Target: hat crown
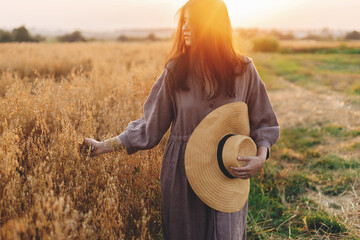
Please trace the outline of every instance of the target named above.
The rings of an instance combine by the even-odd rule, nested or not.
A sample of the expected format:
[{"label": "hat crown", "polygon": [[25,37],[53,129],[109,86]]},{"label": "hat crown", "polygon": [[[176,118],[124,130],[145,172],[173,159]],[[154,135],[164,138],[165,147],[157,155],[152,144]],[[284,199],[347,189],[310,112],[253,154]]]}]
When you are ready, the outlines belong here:
[{"label": "hat crown", "polygon": [[250,137],[249,137],[242,135],[232,135],[234,136],[229,137],[224,144],[222,155],[223,164],[227,171],[229,171],[230,167],[243,167],[247,165],[245,162],[241,162],[237,160],[237,157],[246,156],[256,156],[257,149],[255,144]]}]

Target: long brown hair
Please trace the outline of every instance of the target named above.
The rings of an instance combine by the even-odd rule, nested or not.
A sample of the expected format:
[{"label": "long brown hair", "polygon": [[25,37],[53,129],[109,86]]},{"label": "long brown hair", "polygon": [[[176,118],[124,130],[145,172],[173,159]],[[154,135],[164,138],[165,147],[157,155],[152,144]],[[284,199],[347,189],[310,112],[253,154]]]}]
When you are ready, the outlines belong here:
[{"label": "long brown hair", "polygon": [[[166,61],[165,65],[171,74],[168,79],[172,93],[178,90],[189,90],[185,82],[190,70],[190,62],[196,66],[196,72],[198,75],[201,86],[204,92],[207,85],[209,89],[208,98],[214,98],[224,93],[230,97],[235,97],[235,76],[244,72],[247,63],[240,55],[235,52],[233,42],[232,29],[226,5],[222,0],[189,0],[185,5],[178,10],[177,15],[179,15],[178,27],[175,35],[172,49]],[[191,46],[186,46],[182,28],[185,22],[184,17],[185,10],[189,10],[192,39]]]}]

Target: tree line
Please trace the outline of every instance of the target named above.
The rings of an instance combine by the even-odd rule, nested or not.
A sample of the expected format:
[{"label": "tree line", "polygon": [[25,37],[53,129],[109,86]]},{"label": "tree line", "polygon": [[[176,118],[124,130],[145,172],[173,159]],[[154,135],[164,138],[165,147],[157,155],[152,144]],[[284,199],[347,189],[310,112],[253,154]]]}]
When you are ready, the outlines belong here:
[{"label": "tree line", "polygon": [[[11,31],[7,31],[0,28],[0,43],[3,42],[39,42],[47,40],[44,36],[37,35],[33,36],[25,26],[19,26],[21,27],[15,28]],[[94,39],[86,39],[80,31],[75,31],[70,33],[69,33],[56,37],[56,41],[61,42],[86,42],[96,40]],[[143,40],[155,41],[160,40],[154,33],[150,33],[147,37],[132,37],[121,35],[115,39],[118,41],[145,41]]]},{"label": "tree line", "polygon": [[[33,36],[25,26],[21,26],[17,28],[15,28],[11,31],[5,31],[7,30],[0,29],[0,42],[39,42],[47,40],[44,36],[38,35]],[[68,34],[62,35],[57,37],[56,40],[60,42],[84,42],[88,41],[82,34],[80,31],[75,31],[73,32]]]},{"label": "tree line", "polygon": [[39,35],[33,36],[31,35],[25,26],[21,26],[17,28],[14,28],[11,32],[4,30],[0,29],[0,42],[38,42],[43,41],[46,39],[45,38]]},{"label": "tree line", "polygon": [[[39,42],[47,40],[44,36],[38,35],[33,36],[24,25],[17,28],[14,28],[12,31],[8,31],[0,29],[0,42]],[[292,32],[285,33],[275,30],[267,31],[256,29],[237,29],[236,31],[238,35],[245,39],[251,39],[260,35],[264,34],[265,31],[268,35],[276,38],[280,40],[292,40],[297,39]],[[328,29],[324,29],[318,34],[309,33],[304,37],[300,39],[326,41],[337,40],[360,40],[360,32],[356,31],[347,32],[344,36],[339,37],[336,39],[331,33]],[[74,31],[74,32],[66,34],[56,37],[56,40],[60,42],[85,42],[95,40],[85,38],[80,31]],[[156,41],[161,39],[157,37],[154,33],[150,33],[148,36],[142,37],[133,37],[121,35],[115,39],[118,41]]]},{"label": "tree line", "polygon": [[251,39],[266,36],[275,38],[279,40],[311,40],[322,41],[345,40],[360,40],[360,32],[356,31],[351,31],[339,36],[334,36],[328,28],[323,28],[319,33],[315,33],[308,31],[305,36],[301,37],[297,37],[291,30],[286,33],[282,32],[275,29],[269,30],[265,30],[254,28],[241,28],[234,31],[238,34],[238,36],[244,39]]}]

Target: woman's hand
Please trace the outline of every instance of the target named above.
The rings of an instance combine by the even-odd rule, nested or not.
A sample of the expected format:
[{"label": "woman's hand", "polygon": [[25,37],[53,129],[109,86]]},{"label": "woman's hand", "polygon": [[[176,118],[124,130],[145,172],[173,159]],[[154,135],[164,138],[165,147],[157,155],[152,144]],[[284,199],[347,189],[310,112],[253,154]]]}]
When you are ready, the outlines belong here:
[{"label": "woman's hand", "polygon": [[80,150],[82,153],[89,154],[89,151],[91,157],[104,153],[104,151],[103,142],[96,141],[95,139],[89,138],[85,138],[80,146]]},{"label": "woman's hand", "polygon": [[238,161],[243,162],[244,162],[246,166],[242,167],[230,167],[230,171],[229,172],[235,177],[237,177],[243,179],[247,179],[253,176],[263,167],[265,163],[265,159],[261,157],[257,156],[249,156],[245,157],[238,157]]},{"label": "woman's hand", "polygon": [[266,159],[267,151],[268,151],[266,147],[262,146],[258,149],[258,156],[252,156],[238,157],[237,160],[243,163],[244,167],[230,167],[229,172],[235,177],[237,177],[243,179],[248,179],[253,176],[264,166]]},{"label": "woman's hand", "polygon": [[116,137],[115,137],[101,142],[94,140],[96,139],[89,138],[85,138],[80,146],[80,151],[86,154],[89,154],[89,151],[91,157],[101,154],[115,151],[120,149],[124,147],[120,140]]}]

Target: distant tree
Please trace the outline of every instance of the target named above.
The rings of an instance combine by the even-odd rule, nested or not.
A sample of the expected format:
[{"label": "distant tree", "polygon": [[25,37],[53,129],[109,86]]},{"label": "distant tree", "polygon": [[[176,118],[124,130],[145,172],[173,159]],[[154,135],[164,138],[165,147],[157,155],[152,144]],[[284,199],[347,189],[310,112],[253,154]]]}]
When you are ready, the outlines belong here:
[{"label": "distant tree", "polygon": [[128,37],[123,34],[121,35],[116,39],[119,41],[129,41],[129,37]]},{"label": "distant tree", "polygon": [[334,39],[332,34],[329,28],[326,27],[322,29],[320,34],[323,41],[324,40],[332,40]]},{"label": "distant tree", "polygon": [[20,27],[13,29],[12,33],[12,37],[14,41],[19,42],[30,42],[34,41],[34,40],[25,26],[20,26]]},{"label": "distant tree", "polygon": [[360,40],[360,32],[356,31],[352,31],[352,32],[347,33],[345,37],[346,40]]},{"label": "distant tree", "polygon": [[10,32],[4,30],[0,30],[0,42],[9,42],[13,41],[12,36]]},{"label": "distant tree", "polygon": [[274,29],[270,31],[270,35],[271,35],[278,39],[283,40],[291,40],[295,39],[295,38],[292,32],[285,33],[287,34],[281,32]]},{"label": "distant tree", "polygon": [[263,34],[265,34],[262,31],[256,28],[240,28],[236,31],[240,38],[245,39],[250,39],[261,36]]},{"label": "distant tree", "polygon": [[34,36],[33,39],[34,42],[41,42],[46,40],[46,38],[45,37],[38,34]]},{"label": "distant tree", "polygon": [[121,34],[118,38],[117,36],[117,41],[123,42],[138,41],[147,41],[145,40],[151,41],[155,41],[159,40],[154,33],[150,33],[146,36],[138,37],[131,36],[127,36],[123,34]]},{"label": "distant tree", "polygon": [[282,33],[278,38],[282,40],[294,40],[295,38],[294,34],[292,33],[294,32],[289,32],[285,34]]},{"label": "distant tree", "polygon": [[317,33],[317,34],[310,31],[308,31],[306,36],[302,39],[310,40],[323,41],[329,41],[334,40],[334,38],[331,33],[329,29],[327,28],[323,28],[320,33]]},{"label": "distant tree", "polygon": [[314,40],[318,41],[321,40],[321,36],[317,34],[310,33],[306,33],[308,34],[302,39],[309,40]]},{"label": "distant tree", "polygon": [[59,36],[58,39],[60,42],[85,42],[87,41],[85,37],[83,37],[80,31],[74,31],[73,33],[62,35],[64,36]]},{"label": "distant tree", "polygon": [[146,39],[151,41],[155,41],[158,40],[154,33],[150,33],[147,37]]}]

